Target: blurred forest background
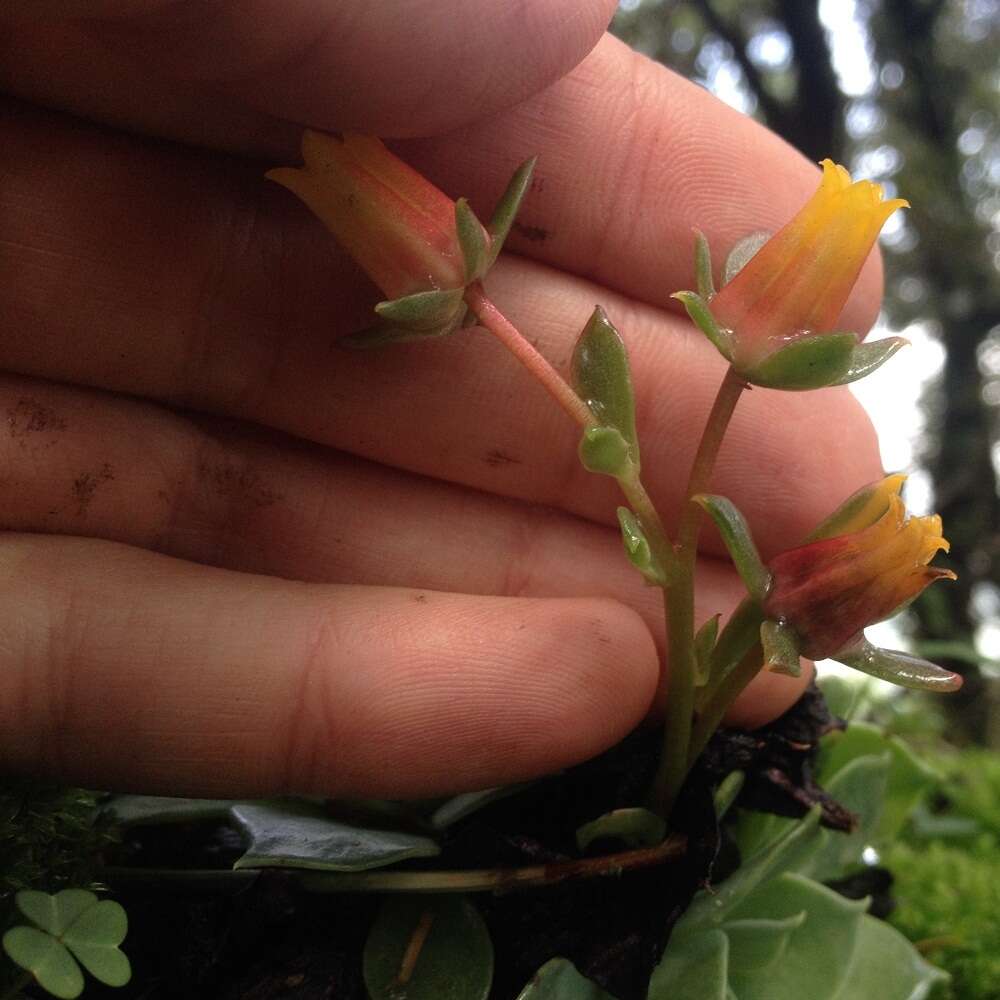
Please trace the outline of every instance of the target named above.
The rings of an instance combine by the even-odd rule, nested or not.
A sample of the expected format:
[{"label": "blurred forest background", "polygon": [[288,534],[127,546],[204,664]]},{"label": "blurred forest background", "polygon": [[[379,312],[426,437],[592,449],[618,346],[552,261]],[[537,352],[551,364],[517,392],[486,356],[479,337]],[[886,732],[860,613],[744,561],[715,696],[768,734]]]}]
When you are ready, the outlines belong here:
[{"label": "blurred forest background", "polygon": [[[924,388],[912,452],[904,456],[926,506],[941,513],[953,553],[942,562],[957,570],[959,582],[931,588],[911,609],[902,626],[910,649],[966,674],[964,692],[947,700],[949,738],[1000,746],[1000,0],[622,0],[612,30],[635,48],[701,84],[737,108],[759,119],[815,161],[828,156],[911,200],[912,209],[895,215],[882,236],[887,279],[883,323],[922,346]],[[905,391],[891,362],[878,391],[886,398]]]}]

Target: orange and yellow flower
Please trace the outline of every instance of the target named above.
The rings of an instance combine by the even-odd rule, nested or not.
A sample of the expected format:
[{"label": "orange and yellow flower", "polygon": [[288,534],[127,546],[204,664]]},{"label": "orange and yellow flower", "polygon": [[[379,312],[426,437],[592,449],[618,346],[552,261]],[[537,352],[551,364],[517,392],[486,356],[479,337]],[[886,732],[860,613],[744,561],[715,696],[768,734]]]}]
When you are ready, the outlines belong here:
[{"label": "orange and yellow flower", "polygon": [[867,495],[867,500],[836,523],[837,536],[825,537],[774,556],[767,565],[773,579],[763,607],[768,617],[792,626],[801,641],[801,654],[816,659],[833,656],[858,641],[865,627],[887,618],[917,596],[934,580],[955,577],[952,571],[927,565],[939,550],[949,551],[939,516],[908,517],[899,493],[904,477],[888,477]]},{"label": "orange and yellow flower", "polygon": [[462,288],[466,284],[465,261],[456,230],[455,202],[385,147],[378,138],[353,134],[335,135],[307,130],[302,140],[303,168],[274,168],[266,176],[291,190],[319,217],[341,245],[382,290],[388,300],[426,291]]}]

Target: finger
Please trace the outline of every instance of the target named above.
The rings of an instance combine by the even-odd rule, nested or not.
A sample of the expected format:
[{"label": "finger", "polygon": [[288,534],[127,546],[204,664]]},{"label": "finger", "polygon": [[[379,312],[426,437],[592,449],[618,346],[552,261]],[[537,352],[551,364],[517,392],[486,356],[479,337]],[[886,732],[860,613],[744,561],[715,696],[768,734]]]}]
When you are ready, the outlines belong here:
[{"label": "finger", "polygon": [[[4,15],[13,20],[11,48],[44,46],[51,66],[53,44],[69,55],[80,45],[104,64],[103,75],[138,76],[148,97],[151,89],[167,90],[179,82],[194,93],[233,94],[249,107],[285,118],[290,108],[307,120],[325,120],[329,126],[392,135],[438,134],[513,105],[567,73],[597,43],[615,8],[609,0],[550,0],[513,4],[506,0],[481,0],[474,4],[443,0],[403,0],[374,4],[364,0],[319,4],[302,0],[230,0],[206,4],[199,0],[145,0],[128,4],[112,0],[47,0],[29,7],[30,18],[18,17],[18,7]],[[29,85],[48,87],[30,56],[19,62]],[[85,88],[92,98],[107,90],[92,78]]]},{"label": "finger", "polygon": [[[673,307],[668,295],[692,284],[692,226],[703,229],[720,258],[740,237],[757,230],[776,230],[798,210],[818,184],[818,171],[770,131],[607,35],[571,74],[510,110],[437,139],[407,144],[400,149],[450,194],[468,196],[476,210],[487,217],[515,165],[530,155],[539,155],[538,173],[508,247],[651,303]],[[288,162],[297,157],[298,125],[282,128],[274,116],[254,116],[238,98],[227,100],[196,85],[166,85],[149,72],[148,60],[137,67],[113,45],[66,26],[35,25],[30,31],[19,25],[0,54],[0,83],[15,94],[124,126]],[[838,328],[866,331],[874,320],[881,296],[881,268],[877,252],[868,260]],[[293,104],[276,113],[290,122],[337,128],[336,115],[304,114]]]},{"label": "finger", "polygon": [[[7,297],[0,307],[7,327],[20,333],[0,343],[0,365],[25,373],[133,393],[255,421],[375,460],[483,489],[564,507],[589,518],[608,522],[618,501],[613,483],[584,474],[575,459],[576,433],[541,391],[481,332],[468,332],[451,340],[358,355],[331,347],[338,320],[347,330],[363,323],[364,306],[349,299],[352,271],[344,265],[342,287],[330,289],[328,244],[317,228],[247,172],[190,153],[157,151],[87,130],[44,129],[35,115],[8,116],[2,127],[18,168],[0,193],[6,242],[0,248]],[[678,510],[687,466],[723,367],[710,347],[677,318],[538,265],[510,257],[491,279],[491,288],[546,355],[565,368],[577,332],[599,298],[621,326],[632,355],[650,489],[672,519]],[[847,493],[879,474],[874,438],[861,411],[845,391],[801,395],[754,391],[742,402],[713,487],[746,508],[767,552],[795,543]]]},{"label": "finger", "polygon": [[470,597],[391,589],[305,585],[199,567],[111,543],[9,534],[0,549],[5,575],[18,583],[7,591],[2,619],[19,625],[8,629],[0,654],[0,751],[7,767],[88,785],[203,795],[245,796],[290,792],[332,795],[423,796],[497,784],[545,773],[592,755],[625,735],[645,715],[656,684],[657,666],[652,640],[636,614],[605,600],[535,600]]},{"label": "finger", "polygon": [[[500,498],[400,472],[273,435],[175,413],[150,404],[30,380],[0,379],[0,414],[5,414],[7,433],[0,436],[0,463],[6,472],[0,483],[0,505],[5,529],[80,535],[117,541],[224,568],[306,581],[417,588],[468,594],[542,598],[603,597],[624,602],[638,612],[654,638],[661,661],[666,653],[661,593],[645,585],[623,557],[619,533],[548,508]],[[703,560],[698,576],[697,613],[699,623],[716,613],[728,614],[743,596],[743,588],[730,568],[715,560]],[[735,706],[734,724],[758,724],[783,712],[796,698],[802,685],[769,674]]]}]

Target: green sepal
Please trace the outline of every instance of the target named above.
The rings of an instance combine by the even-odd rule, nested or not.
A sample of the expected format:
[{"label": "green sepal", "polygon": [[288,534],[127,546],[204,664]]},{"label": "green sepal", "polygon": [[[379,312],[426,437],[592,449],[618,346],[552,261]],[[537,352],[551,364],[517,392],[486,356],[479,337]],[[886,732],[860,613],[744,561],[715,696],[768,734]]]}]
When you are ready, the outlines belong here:
[{"label": "green sepal", "polygon": [[768,619],[761,624],[760,636],[764,657],[763,668],[772,672],[794,677],[800,676],[801,670],[799,643],[798,637],[792,628],[779,622]]},{"label": "green sepal", "polygon": [[[337,341],[338,346],[353,349],[371,349],[393,344],[443,337],[452,333],[462,326],[467,315],[472,315],[463,303],[456,316],[442,326],[423,330],[398,325],[388,322],[378,322],[363,330],[344,336]],[[465,325],[475,325],[474,315],[471,324]]]},{"label": "green sepal", "polygon": [[906,688],[939,692],[957,691],[962,685],[962,677],[921,658],[899,651],[878,648],[863,639],[830,657],[835,660],[869,675]]},{"label": "green sepal", "polygon": [[665,820],[655,813],[640,807],[628,807],[614,810],[580,826],[576,832],[577,848],[583,853],[596,839],[614,839],[622,841],[629,847],[634,848],[655,846],[663,841],[667,833]]},{"label": "green sepal", "polygon": [[754,367],[740,372],[751,384],[772,388],[797,391],[814,389],[841,384],[851,369],[853,353],[858,344],[858,336],[850,332],[835,332],[803,336],[770,354]]},{"label": "green sepal", "polygon": [[760,557],[745,519],[733,503],[725,497],[708,494],[697,494],[691,498],[708,513],[717,527],[735,566],[751,597],[758,602],[762,602],[766,596],[771,582],[770,574]]},{"label": "green sepal", "polygon": [[455,204],[456,229],[465,264],[465,281],[469,283],[479,279],[484,275],[491,260],[491,249],[486,232],[465,198],[459,198]]},{"label": "green sepal", "polygon": [[609,426],[593,426],[584,430],[579,444],[578,451],[581,462],[588,471],[620,478],[629,474],[633,467],[631,459],[631,447],[616,427]]},{"label": "green sepal", "polygon": [[890,337],[870,343],[860,343],[853,350],[847,372],[836,382],[828,383],[832,385],[842,385],[861,379],[877,369],[901,348],[908,345],[909,341],[901,337]]},{"label": "green sepal", "polygon": [[733,361],[733,340],[731,331],[719,325],[712,314],[706,301],[701,295],[690,291],[675,292],[671,297],[681,302],[684,306],[691,320],[709,340],[726,360]]},{"label": "green sepal", "polygon": [[723,285],[728,284],[756,254],[771,237],[772,233],[765,231],[755,231],[737,242],[728,255],[724,264],[723,277]]},{"label": "green sepal", "polygon": [[512,176],[505,191],[497,205],[487,228],[492,240],[487,260],[487,269],[494,263],[502,248],[528,188],[538,157],[532,157],[520,165]]},{"label": "green sepal", "polygon": [[637,516],[625,506],[617,507],[617,513],[627,557],[632,564],[650,584],[660,587],[665,587],[667,583],[666,573],[663,567],[653,553]]},{"label": "green sepal", "polygon": [[710,684],[696,692],[696,706],[699,711],[704,708],[708,696],[739,663],[748,652],[759,640],[759,629],[764,617],[760,604],[748,596],[737,607],[719,634],[710,661]]},{"label": "green sepal", "polygon": [[636,429],[634,396],[627,353],[622,338],[601,307],[597,306],[576,342],[571,363],[574,388],[585,403],[599,425],[616,429],[629,446],[630,459],[637,475],[639,470],[639,453]]},{"label": "green sepal", "polygon": [[708,241],[703,232],[695,230],[695,269],[698,294],[705,302],[709,302],[715,294],[714,280],[712,270],[711,250]]},{"label": "green sepal", "polygon": [[696,665],[696,686],[701,687],[707,683],[710,675],[711,659],[718,635],[721,614],[716,614],[703,623],[694,637],[694,649]]},{"label": "green sepal", "polygon": [[393,326],[420,332],[436,331],[449,324],[458,322],[464,314],[464,299],[465,287],[454,289],[437,289],[419,292],[396,299],[379,302],[374,309],[379,318]]}]

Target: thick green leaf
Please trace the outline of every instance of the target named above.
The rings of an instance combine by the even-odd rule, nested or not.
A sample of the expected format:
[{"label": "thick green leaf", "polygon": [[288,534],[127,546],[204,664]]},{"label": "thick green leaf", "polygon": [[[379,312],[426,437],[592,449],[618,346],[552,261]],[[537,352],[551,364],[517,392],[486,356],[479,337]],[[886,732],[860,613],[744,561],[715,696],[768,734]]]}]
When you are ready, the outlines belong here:
[{"label": "thick green leaf", "polygon": [[759,555],[745,519],[740,511],[728,498],[710,494],[698,494],[690,498],[709,514],[716,526],[733,562],[751,597],[758,602],[763,602],[770,586],[771,576]]},{"label": "thick green leaf", "polygon": [[789,931],[781,960],[762,969],[730,962],[729,983],[740,1000],[801,1000],[806,996],[811,1000],[834,1000],[842,988],[855,950],[861,921],[868,902],[848,900],[832,890],[798,874],[786,873],[763,884],[743,902],[733,915],[735,919],[798,920],[804,912],[807,918]]},{"label": "thick green leaf", "polygon": [[57,937],[61,936],[68,927],[84,912],[98,905],[98,898],[92,891],[80,889],[66,889],[55,894],[51,894],[35,890],[20,890],[14,898],[19,911],[40,928]]},{"label": "thick green leaf", "polygon": [[4,949],[13,962],[22,968],[32,973],[39,984],[49,993],[61,1000],[72,1000],[82,994],[84,987],[84,978],[79,966],[64,946],[47,932],[31,927],[17,926],[8,930],[4,935],[2,941]]},{"label": "thick green leaf", "polygon": [[639,452],[636,432],[634,396],[627,353],[622,338],[601,307],[597,306],[577,341],[572,360],[573,383],[578,394],[588,407],[599,425],[616,429],[628,444],[632,463],[638,473],[639,465]]},{"label": "thick green leaf", "polygon": [[443,802],[432,814],[430,820],[431,826],[438,830],[443,830],[490,804],[507,798],[537,783],[532,781],[496,787],[457,795]]},{"label": "thick green leaf", "polygon": [[738,919],[726,922],[722,929],[729,939],[730,951],[730,969],[748,973],[761,971],[779,960],[787,948],[793,932],[798,930],[807,918],[808,914],[804,911],[779,919],[758,917]]},{"label": "thick green leaf", "polygon": [[696,692],[696,702],[699,709],[704,707],[704,699],[725,676],[741,661],[744,656],[759,640],[759,630],[764,617],[760,604],[747,596],[738,606],[720,632],[712,653],[710,671],[710,684]]},{"label": "thick green leaf", "polygon": [[720,782],[713,795],[714,810],[717,820],[721,821],[735,802],[745,783],[745,772],[738,770],[733,770]]},{"label": "thick green leaf", "polygon": [[569,960],[562,958],[553,958],[539,969],[518,996],[516,1000],[616,1000],[612,996],[592,981],[581,975]]},{"label": "thick green leaf", "polygon": [[505,191],[495,209],[488,228],[492,240],[490,248],[489,265],[493,263],[500,252],[530,184],[531,179],[538,157],[532,157],[520,165],[512,176]]},{"label": "thick green leaf", "polygon": [[483,276],[488,265],[490,249],[486,232],[465,198],[459,198],[455,205],[456,229],[465,264],[465,281],[471,282]]},{"label": "thick green leaf", "polygon": [[585,851],[595,840],[609,838],[617,839],[632,847],[654,846],[662,842],[666,835],[666,823],[662,817],[644,808],[633,807],[614,810],[580,826],[576,832],[577,845],[580,851]]},{"label": "thick green leaf", "polygon": [[728,939],[722,931],[713,929],[687,934],[675,929],[664,955],[652,974],[646,1000],[727,1000]]},{"label": "thick green leaf", "polygon": [[863,640],[852,648],[835,654],[832,658],[859,671],[906,688],[939,692],[955,691],[961,687],[962,679],[960,675],[942,668],[928,661],[901,651],[881,649]]},{"label": "thick green leaf", "polygon": [[371,1000],[485,1000],[491,987],[493,968],[493,949],[487,928],[477,910],[463,895],[395,896],[387,898],[368,936],[363,955],[364,980]]},{"label": "thick green leaf", "polygon": [[925,961],[910,941],[884,921],[865,915],[861,920],[857,942],[847,978],[834,1000],[866,1000],[873,997],[879,1000],[924,1000],[936,984],[949,978],[947,973]]},{"label": "thick green leaf", "polygon": [[459,312],[464,310],[464,288],[442,290],[438,289],[419,292],[396,299],[379,302],[375,307],[375,311],[381,319],[394,326],[410,330],[416,333],[426,333],[436,331],[455,320]]},{"label": "thick green leaf", "polygon": [[858,342],[857,334],[848,332],[835,332],[802,337],[773,352],[751,370],[741,372],[751,383],[759,386],[790,390],[809,390],[837,384],[850,369],[852,354]]},{"label": "thick green leaf", "polygon": [[733,340],[732,331],[719,325],[716,321],[705,299],[699,294],[689,291],[675,292],[671,297],[681,302],[687,312],[690,319],[726,359],[731,361],[733,356]]},{"label": "thick green leaf", "polygon": [[234,864],[234,868],[290,867],[343,872],[361,871],[385,866],[407,858],[435,856],[441,852],[439,846],[430,838],[404,832],[356,826],[332,819],[321,804],[290,800],[282,801],[237,804],[232,809],[232,816],[249,840],[247,852]]},{"label": "thick green leaf", "polygon": [[873,834],[872,842],[875,847],[891,842],[901,830],[908,817],[921,799],[941,782],[941,776],[914,755],[905,742],[894,736],[887,737],[876,727],[866,723],[854,722],[844,731],[832,731],[822,741],[818,777],[821,784],[827,784],[854,759],[863,756],[879,756],[888,752],[890,759],[880,820]]},{"label": "thick green leaf", "polygon": [[121,905],[112,900],[102,900],[79,915],[62,935],[62,941],[83,966],[98,980],[110,986],[121,986],[128,982],[131,976],[130,960],[116,947],[125,939],[127,931],[127,917]]},{"label": "thick green leaf", "polygon": [[860,343],[854,349],[851,355],[848,369],[838,381],[830,384],[846,384],[864,377],[876,370],[902,347],[908,345],[909,341],[901,337],[892,337],[869,343]]},{"label": "thick green leaf", "polygon": [[230,808],[236,800],[208,799],[135,795],[118,795],[109,800],[104,807],[104,811],[111,814],[120,825],[160,824],[218,820],[223,821],[228,818]]},{"label": "thick green leaf", "polygon": [[770,238],[772,234],[766,231],[756,231],[738,241],[728,255],[724,265],[723,284],[728,284],[753,257]]},{"label": "thick green leaf", "polygon": [[765,620],[760,627],[760,636],[763,652],[764,669],[794,677],[800,676],[801,668],[798,636],[791,627],[772,620]]},{"label": "thick green leaf", "polygon": [[627,558],[650,584],[661,587],[665,586],[667,581],[665,569],[653,554],[639,520],[634,513],[624,506],[619,506],[617,512]]},{"label": "thick green leaf", "polygon": [[704,622],[697,631],[694,640],[694,648],[696,668],[696,684],[701,687],[707,683],[710,675],[712,655],[718,636],[721,614],[715,614]]},{"label": "thick green leaf", "polygon": [[633,450],[617,428],[610,426],[595,426],[584,429],[578,448],[578,453],[582,464],[588,471],[620,478],[633,474],[634,466],[632,458]]}]

